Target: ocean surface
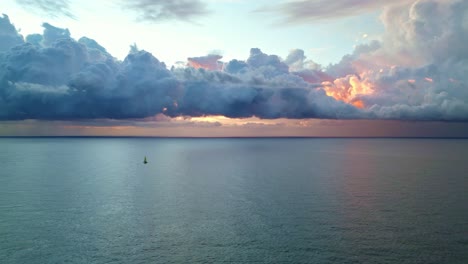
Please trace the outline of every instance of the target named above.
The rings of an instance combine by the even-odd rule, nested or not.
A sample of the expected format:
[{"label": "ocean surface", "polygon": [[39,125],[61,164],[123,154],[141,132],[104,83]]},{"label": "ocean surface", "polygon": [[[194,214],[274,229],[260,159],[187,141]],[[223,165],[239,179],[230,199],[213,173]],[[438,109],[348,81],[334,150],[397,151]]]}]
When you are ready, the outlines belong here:
[{"label": "ocean surface", "polygon": [[[436,263],[468,263],[468,140],[452,139],[167,139],[136,138],[0,138],[0,263],[133,263]],[[145,155],[150,163],[142,164]]]}]

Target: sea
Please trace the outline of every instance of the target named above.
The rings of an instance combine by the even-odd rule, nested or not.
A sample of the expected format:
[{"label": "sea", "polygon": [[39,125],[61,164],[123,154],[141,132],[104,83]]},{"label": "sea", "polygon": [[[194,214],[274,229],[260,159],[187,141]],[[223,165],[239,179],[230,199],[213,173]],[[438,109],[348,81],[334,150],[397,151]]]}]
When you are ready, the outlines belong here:
[{"label": "sea", "polygon": [[[57,263],[324,263],[468,263],[468,139],[290,138],[211,138],[207,139],[161,138],[0,138],[0,264]],[[149,164],[142,163],[146,155]]]}]

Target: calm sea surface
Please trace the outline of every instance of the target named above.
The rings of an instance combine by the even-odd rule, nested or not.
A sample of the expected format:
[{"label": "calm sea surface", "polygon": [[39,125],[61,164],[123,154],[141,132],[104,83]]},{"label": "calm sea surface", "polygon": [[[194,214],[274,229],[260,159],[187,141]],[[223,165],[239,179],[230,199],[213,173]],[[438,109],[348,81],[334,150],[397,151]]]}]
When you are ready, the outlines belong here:
[{"label": "calm sea surface", "polygon": [[[0,142],[0,263],[223,263],[468,263],[468,140],[400,139],[149,139],[115,138],[64,138],[22,139],[2,138]],[[150,164],[142,164],[145,155]]]}]

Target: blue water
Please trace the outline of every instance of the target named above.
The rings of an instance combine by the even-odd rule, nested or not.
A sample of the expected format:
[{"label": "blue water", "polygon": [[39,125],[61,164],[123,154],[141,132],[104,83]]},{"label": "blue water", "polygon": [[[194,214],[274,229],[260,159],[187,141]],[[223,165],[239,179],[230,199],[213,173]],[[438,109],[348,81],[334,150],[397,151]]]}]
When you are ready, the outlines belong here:
[{"label": "blue water", "polygon": [[[154,139],[122,138],[2,138],[0,142],[0,263],[301,263],[468,263],[468,140],[402,139]],[[149,164],[143,165],[144,156],[148,157]]]}]

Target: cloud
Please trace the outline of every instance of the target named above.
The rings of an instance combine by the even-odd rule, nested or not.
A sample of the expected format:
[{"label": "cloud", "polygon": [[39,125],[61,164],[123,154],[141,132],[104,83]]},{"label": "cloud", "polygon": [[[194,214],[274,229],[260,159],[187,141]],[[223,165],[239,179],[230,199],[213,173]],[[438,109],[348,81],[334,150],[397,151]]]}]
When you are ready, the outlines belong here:
[{"label": "cloud", "polygon": [[194,57],[188,58],[188,65],[196,69],[203,68],[203,69],[212,70],[222,70],[223,66],[223,64],[218,60],[222,59],[222,55],[213,54],[208,54],[210,55],[199,57]]},{"label": "cloud", "polygon": [[[256,10],[260,12],[276,13],[284,17],[284,22],[289,23],[300,23],[316,21],[337,18],[350,17],[380,9],[389,5],[389,1],[385,0],[343,0],[339,1],[319,0],[297,0],[293,1],[288,1],[284,3],[264,7]],[[404,3],[414,2],[414,0],[395,0],[390,2],[393,5]]]},{"label": "cloud", "polygon": [[323,71],[322,67],[311,60],[306,60],[306,57],[304,51],[299,49],[295,49],[290,51],[290,52],[284,61],[285,64],[287,64],[291,73],[300,77],[305,81],[309,83],[318,85],[322,82],[327,81],[331,81],[334,79]]},{"label": "cloud", "polygon": [[290,51],[290,52],[284,61],[284,63],[288,65],[290,70],[293,71],[298,71],[306,69],[311,69],[315,70],[320,68],[322,67],[311,60],[306,60],[307,56],[306,58],[304,51],[300,49],[295,49]]},{"label": "cloud", "polygon": [[206,3],[200,0],[174,0],[170,1],[162,0],[134,0],[130,1],[126,0],[122,0],[123,5],[127,8],[136,12],[138,21],[155,22],[159,22],[169,20],[192,21],[196,18],[201,17],[209,13]]},{"label": "cloud", "polygon": [[70,4],[70,0],[15,0],[18,4],[34,12],[50,17],[59,17],[63,16],[67,17],[74,18],[74,16],[71,10]]},{"label": "cloud", "polygon": [[389,119],[463,121],[468,121],[468,79],[465,73],[468,69],[468,50],[465,44],[468,40],[468,16],[468,3],[464,1],[420,0],[405,6],[397,6],[387,7],[381,17],[386,29],[382,42],[372,42],[368,44],[359,46],[352,55],[345,56],[341,62],[328,68],[327,72],[337,79],[331,84],[326,82],[325,89],[327,93],[350,103],[354,101],[366,107],[366,111],[374,118]]},{"label": "cloud", "polygon": [[412,66],[416,63],[421,64],[434,62],[439,63],[448,59],[468,59],[468,50],[466,47],[468,27],[468,17],[467,12],[468,6],[468,2],[459,0],[449,1],[441,0],[423,1],[414,1],[411,5],[386,8],[381,17],[381,19],[386,29],[386,33],[383,42],[385,50],[380,51],[382,57],[386,55],[386,59],[389,60],[393,57],[392,63]]},{"label": "cloud", "polygon": [[47,23],[43,23],[44,32],[42,37],[43,45],[45,46],[49,46],[53,44],[55,42],[62,39],[71,39],[69,30],[67,29],[63,29],[55,27]]},{"label": "cloud", "polygon": [[15,46],[19,45],[23,43],[23,36],[20,35],[13,24],[12,25],[9,18],[7,15],[3,15],[0,19],[0,52],[6,51]]}]

